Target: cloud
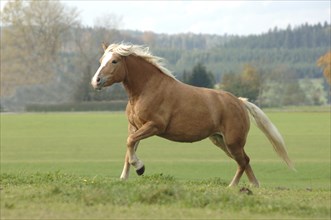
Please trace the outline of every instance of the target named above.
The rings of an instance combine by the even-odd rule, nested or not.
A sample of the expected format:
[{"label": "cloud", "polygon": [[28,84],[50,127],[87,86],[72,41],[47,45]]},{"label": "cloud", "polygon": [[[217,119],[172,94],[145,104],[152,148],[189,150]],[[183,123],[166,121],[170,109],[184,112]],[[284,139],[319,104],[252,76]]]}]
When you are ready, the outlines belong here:
[{"label": "cloud", "polygon": [[[331,8],[330,1],[243,1],[141,1],[93,1],[89,0],[79,1],[72,1],[62,0],[63,3],[69,6],[77,7],[81,14],[81,20],[85,25],[92,26],[96,17],[106,13],[112,13],[122,17],[123,24],[119,29],[148,30],[160,33],[171,33],[169,34],[188,32],[200,33],[221,34],[225,33],[242,35],[263,33],[276,26],[280,28],[286,28],[289,23],[293,26],[305,23],[314,23],[328,21],[330,24]],[[1,0],[1,9],[8,0]]]},{"label": "cloud", "polygon": [[4,7],[8,2],[8,0],[1,0],[0,3],[0,5],[1,11]]}]

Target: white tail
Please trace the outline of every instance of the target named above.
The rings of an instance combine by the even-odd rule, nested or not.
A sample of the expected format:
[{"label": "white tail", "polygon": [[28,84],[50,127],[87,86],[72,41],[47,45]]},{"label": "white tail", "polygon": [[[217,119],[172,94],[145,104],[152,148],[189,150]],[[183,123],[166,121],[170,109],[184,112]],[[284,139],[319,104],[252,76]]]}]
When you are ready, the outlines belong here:
[{"label": "white tail", "polygon": [[289,157],[285,148],[285,144],[283,138],[280,133],[276,127],[262,110],[254,104],[248,101],[247,99],[243,98],[239,98],[245,105],[249,112],[253,117],[255,122],[258,127],[267,137],[271,143],[273,147],[276,152],[284,161],[291,169],[295,170],[295,169]]}]

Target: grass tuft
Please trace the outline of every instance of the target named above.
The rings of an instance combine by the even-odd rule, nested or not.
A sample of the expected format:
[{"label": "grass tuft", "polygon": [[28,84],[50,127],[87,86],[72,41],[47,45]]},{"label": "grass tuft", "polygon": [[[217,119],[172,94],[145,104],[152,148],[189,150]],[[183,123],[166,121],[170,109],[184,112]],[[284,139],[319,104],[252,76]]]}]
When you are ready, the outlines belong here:
[{"label": "grass tuft", "polygon": [[[82,213],[92,207],[106,206],[117,207],[137,206],[141,205],[146,206],[171,207],[175,206],[185,209],[201,209],[213,211],[224,210],[238,214],[243,213],[254,216],[257,214],[262,215],[275,216],[277,215],[295,217],[313,217],[325,218],[330,215],[330,208],[328,205],[330,195],[328,191],[318,191],[318,192],[303,190],[254,188],[241,187],[235,188],[227,188],[222,180],[218,179],[214,179],[201,181],[180,181],[171,176],[161,174],[157,174],[143,177],[128,181],[121,181],[103,177],[82,177],[70,175],[59,172],[41,174],[41,173],[18,175],[5,173],[1,174],[1,200],[6,202],[0,206],[5,212],[1,213],[5,218],[7,212],[12,213],[27,206],[38,207],[38,204],[47,204],[48,202],[57,201],[57,205],[48,208],[56,210],[58,204],[74,204],[76,209],[80,209]],[[28,211],[25,216],[30,216]]]}]

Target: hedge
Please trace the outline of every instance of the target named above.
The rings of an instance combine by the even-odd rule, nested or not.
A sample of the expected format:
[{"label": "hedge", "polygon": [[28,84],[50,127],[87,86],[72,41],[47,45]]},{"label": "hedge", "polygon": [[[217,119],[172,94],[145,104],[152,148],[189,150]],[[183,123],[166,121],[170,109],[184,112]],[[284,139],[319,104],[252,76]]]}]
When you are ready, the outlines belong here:
[{"label": "hedge", "polygon": [[120,100],[122,101],[118,101],[96,102],[88,102],[72,103],[50,104],[30,104],[26,105],[25,110],[28,112],[60,112],[81,111],[124,111],[128,102],[125,100]]}]

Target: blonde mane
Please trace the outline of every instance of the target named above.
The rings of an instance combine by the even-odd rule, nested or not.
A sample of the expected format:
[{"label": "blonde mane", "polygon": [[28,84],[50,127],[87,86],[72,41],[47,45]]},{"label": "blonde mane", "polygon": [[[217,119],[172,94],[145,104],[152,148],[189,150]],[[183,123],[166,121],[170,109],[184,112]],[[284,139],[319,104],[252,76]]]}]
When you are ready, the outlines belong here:
[{"label": "blonde mane", "polygon": [[163,66],[164,62],[163,63],[164,59],[156,56],[153,56],[150,52],[148,47],[140,46],[142,45],[118,44],[113,44],[109,45],[105,52],[112,52],[118,54],[122,56],[127,56],[132,55],[137,56],[142,58],[156,67],[163,73],[168,76],[177,80],[173,74],[168,69]]}]

